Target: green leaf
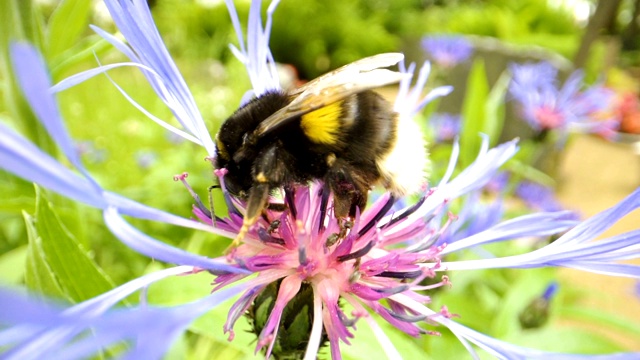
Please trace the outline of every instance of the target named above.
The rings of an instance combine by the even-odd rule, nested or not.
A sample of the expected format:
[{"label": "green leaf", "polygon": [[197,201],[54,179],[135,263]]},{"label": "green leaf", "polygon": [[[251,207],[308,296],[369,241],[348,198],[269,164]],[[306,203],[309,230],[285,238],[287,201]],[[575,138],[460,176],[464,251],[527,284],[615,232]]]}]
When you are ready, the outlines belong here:
[{"label": "green leaf", "polygon": [[50,61],[50,69],[52,76],[54,82],[58,82],[59,78],[64,78],[64,72],[85,61],[91,61],[95,62],[95,57],[107,52],[107,51],[111,49],[111,45],[106,40],[102,39],[99,35],[95,34],[79,40],[70,47],[62,52]]},{"label": "green leaf", "polygon": [[468,77],[466,93],[462,108],[462,129],[460,137],[460,154],[461,166],[465,167],[472,163],[476,156],[480,148],[482,140],[480,133],[484,130],[484,126],[486,115],[485,107],[489,94],[489,85],[486,75],[484,63],[481,59],[477,59],[473,64]]},{"label": "green leaf", "polygon": [[87,252],[66,229],[59,219],[53,208],[40,189],[36,188],[36,217],[25,216],[30,240],[29,244],[30,248],[27,265],[27,284],[47,294],[54,294],[58,292],[74,302],[78,302],[89,299],[110,290],[114,287],[111,281],[92,259]]},{"label": "green leaf", "polygon": [[87,29],[91,0],[63,0],[52,14],[47,31],[47,54],[49,59],[54,59],[68,49],[78,42],[80,35]]},{"label": "green leaf", "polygon": [[490,144],[493,146],[497,145],[504,124],[505,114],[505,97],[511,78],[509,71],[504,71],[498,79],[491,90],[486,101],[485,108],[485,122],[481,131],[489,136]]},{"label": "green leaf", "polygon": [[0,51],[6,51],[10,40],[26,40],[38,46],[42,40],[42,23],[41,18],[36,6],[34,6],[34,1],[28,0],[4,0],[0,2]]},{"label": "green leaf", "polygon": [[25,274],[25,280],[27,287],[50,297],[64,298],[70,300],[65,294],[56,278],[54,272],[46,261],[46,256],[42,248],[42,240],[39,236],[35,226],[35,218],[26,213],[23,213],[29,241]]}]

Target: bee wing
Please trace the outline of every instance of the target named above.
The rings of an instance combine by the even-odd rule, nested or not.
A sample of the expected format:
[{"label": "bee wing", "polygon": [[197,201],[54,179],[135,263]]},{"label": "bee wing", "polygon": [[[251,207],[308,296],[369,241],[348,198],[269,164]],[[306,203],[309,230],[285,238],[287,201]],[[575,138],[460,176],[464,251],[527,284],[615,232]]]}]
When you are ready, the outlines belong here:
[{"label": "bee wing", "polygon": [[376,69],[389,67],[398,63],[404,59],[404,55],[401,53],[384,53],[361,59],[341,67],[312,80],[290,92],[291,96],[296,96],[309,89],[325,83],[331,79],[358,73],[370,71]]},{"label": "bee wing", "polygon": [[259,137],[271,131],[289,120],[321,108],[363,91],[399,82],[410,75],[380,68],[394,65],[403,59],[403,55],[399,53],[386,53],[362,59],[344,66],[317,78],[290,93],[295,99],[287,106],[279,110],[260,123],[253,135]]}]

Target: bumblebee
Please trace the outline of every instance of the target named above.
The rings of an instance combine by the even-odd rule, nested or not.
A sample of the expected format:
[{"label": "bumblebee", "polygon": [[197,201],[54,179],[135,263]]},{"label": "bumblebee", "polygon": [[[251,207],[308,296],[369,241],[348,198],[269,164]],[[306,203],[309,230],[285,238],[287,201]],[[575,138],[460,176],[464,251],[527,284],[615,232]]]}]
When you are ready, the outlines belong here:
[{"label": "bumblebee", "polygon": [[417,191],[424,181],[427,164],[424,141],[420,129],[409,119],[401,119],[390,103],[371,89],[399,82],[409,75],[385,69],[403,60],[403,54],[389,53],[365,58],[328,73],[290,92],[272,91],[255,98],[240,108],[223,123],[215,139],[217,154],[213,164],[217,169],[226,168],[228,172],[224,179],[226,187],[231,194],[246,200],[247,206],[242,228],[231,246],[237,246],[268,205],[268,197],[274,190],[296,184],[305,184],[316,179],[324,181],[326,191],[333,194],[333,213],[336,218],[345,222],[354,217],[358,208],[362,210],[367,202],[368,193],[375,184],[381,184],[395,196]]}]

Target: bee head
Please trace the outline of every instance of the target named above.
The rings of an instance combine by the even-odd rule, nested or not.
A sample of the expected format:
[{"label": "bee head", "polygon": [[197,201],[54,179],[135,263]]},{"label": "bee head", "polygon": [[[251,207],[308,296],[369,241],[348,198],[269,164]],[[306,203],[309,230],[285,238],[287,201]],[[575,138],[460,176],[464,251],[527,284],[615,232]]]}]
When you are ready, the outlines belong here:
[{"label": "bee head", "polygon": [[214,165],[216,169],[224,168],[229,171],[225,177],[225,182],[230,192],[234,195],[243,197],[242,194],[247,194],[252,185],[252,168],[263,147],[269,143],[269,139],[262,139],[255,135],[255,130],[261,122],[286,104],[288,100],[283,93],[274,92],[265,94],[251,101],[239,109],[224,122],[216,136],[215,140],[217,155]]}]

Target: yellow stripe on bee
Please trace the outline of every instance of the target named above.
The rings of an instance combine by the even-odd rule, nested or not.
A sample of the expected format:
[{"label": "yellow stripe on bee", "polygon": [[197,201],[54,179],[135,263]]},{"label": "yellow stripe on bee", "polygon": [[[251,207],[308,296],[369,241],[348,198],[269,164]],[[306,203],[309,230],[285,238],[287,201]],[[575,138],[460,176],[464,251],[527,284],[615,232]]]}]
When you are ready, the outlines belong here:
[{"label": "yellow stripe on bee", "polygon": [[338,139],[341,124],[340,119],[342,111],[342,101],[339,101],[306,114],[301,117],[301,128],[310,140],[316,143],[329,144],[335,144]]},{"label": "yellow stripe on bee", "polygon": [[224,145],[221,140],[220,140],[218,135],[216,135],[215,140],[216,147],[218,155],[219,156],[223,159],[229,160],[230,158],[225,146]]}]

